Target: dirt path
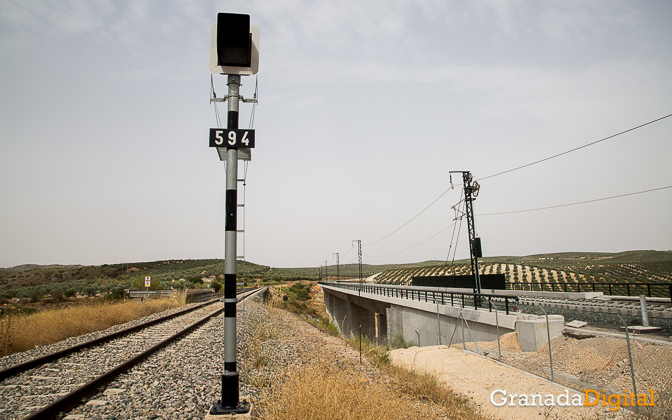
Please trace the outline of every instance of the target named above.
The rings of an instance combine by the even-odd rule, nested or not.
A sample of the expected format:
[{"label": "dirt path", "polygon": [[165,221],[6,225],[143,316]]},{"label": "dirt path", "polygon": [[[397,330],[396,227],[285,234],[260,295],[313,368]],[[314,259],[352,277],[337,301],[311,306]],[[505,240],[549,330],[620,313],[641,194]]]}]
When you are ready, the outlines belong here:
[{"label": "dirt path", "polygon": [[[496,362],[490,359],[465,352],[455,347],[439,346],[420,347],[391,351],[391,358],[394,364],[422,373],[430,374],[449,387],[455,392],[470,399],[483,410],[484,414],[495,419],[586,419],[616,419],[623,418],[619,412],[609,412],[608,407],[538,406],[519,406],[520,400],[516,399],[516,404],[512,407],[509,400],[501,407],[495,406],[491,400],[491,394],[496,390],[505,390],[508,397],[513,394],[520,395],[540,394],[545,399],[548,394],[553,395],[556,402],[559,395],[569,392],[570,400],[577,392]],[[492,398],[499,405],[504,397],[501,391]]]}]

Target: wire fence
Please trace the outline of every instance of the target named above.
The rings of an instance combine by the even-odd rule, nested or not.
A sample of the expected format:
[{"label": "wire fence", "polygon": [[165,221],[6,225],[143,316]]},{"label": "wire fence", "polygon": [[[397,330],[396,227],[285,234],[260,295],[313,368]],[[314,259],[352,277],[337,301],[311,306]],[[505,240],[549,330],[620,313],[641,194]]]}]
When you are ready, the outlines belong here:
[{"label": "wire fence", "polygon": [[[551,338],[550,352],[547,338],[542,340],[536,352],[522,352],[513,333],[505,335],[492,343],[477,343],[467,334],[463,347],[478,354],[491,357],[503,363],[554,382],[588,396],[591,403],[598,404],[608,410],[625,409],[643,418],[658,419],[672,419],[672,337],[663,335],[665,331],[649,334],[641,334],[642,324],[634,325],[617,315],[620,325],[600,325],[590,324],[577,328],[568,327],[552,338],[547,317],[543,317],[546,336]],[[469,332],[469,323],[462,318],[459,322],[465,325],[464,330]],[[553,309],[548,308],[548,315],[553,315]]]}]

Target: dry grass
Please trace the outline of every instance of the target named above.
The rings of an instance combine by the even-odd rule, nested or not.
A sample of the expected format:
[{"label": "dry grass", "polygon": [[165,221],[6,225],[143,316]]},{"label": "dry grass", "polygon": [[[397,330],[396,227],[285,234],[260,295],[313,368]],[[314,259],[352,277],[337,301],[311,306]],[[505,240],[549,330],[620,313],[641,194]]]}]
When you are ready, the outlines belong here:
[{"label": "dry grass", "polygon": [[258,370],[262,368],[268,364],[271,358],[270,353],[264,346],[265,342],[275,337],[275,333],[273,329],[272,324],[259,318],[254,324],[253,330],[251,336],[249,345],[244,349],[243,356],[248,364]]},{"label": "dry grass", "polygon": [[179,299],[157,299],[144,302],[130,301],[119,303],[99,304],[44,311],[25,316],[9,315],[0,318],[0,356],[28,350],[38,346],[54,343],[67,338],[106,329],[112,326],[134,320],[155,313],[183,305]]},{"label": "dry grass", "polygon": [[385,368],[380,380],[374,380],[355,365],[336,367],[328,363],[314,363],[293,369],[287,376],[281,387],[270,392],[257,405],[256,419],[275,419],[279,420],[314,419],[332,420],[351,419],[355,420],[386,419],[441,419],[484,420],[465,400],[440,387],[434,379],[428,376],[419,376],[405,370],[392,367]]},{"label": "dry grass", "polygon": [[[329,419],[445,419],[480,420],[484,419],[468,401],[443,387],[431,376],[418,374],[393,366],[383,361],[388,353],[386,349],[366,342],[363,349],[366,365],[375,364],[379,369],[362,368],[355,360],[334,365],[333,361],[318,357],[307,364],[292,367],[279,377],[282,383],[267,388],[263,398],[256,405],[254,418],[261,420]],[[353,340],[348,340],[350,345],[359,344]]]},{"label": "dry grass", "polygon": [[[433,376],[401,368],[390,364],[390,357],[389,348],[371,343],[363,336],[362,345],[362,354],[368,361],[386,374],[389,378],[388,385],[396,395],[404,396],[413,400],[426,402],[435,406],[439,409],[444,409],[450,414],[447,418],[470,420],[483,419],[484,417],[478,413],[468,401],[437,382]],[[355,349],[359,350],[359,340],[355,338],[349,339],[345,338],[345,342]]]},{"label": "dry grass", "polygon": [[[307,364],[292,367],[276,376],[274,380],[265,385],[263,397],[255,403],[254,419],[302,420],[320,419],[449,419],[484,420],[483,416],[479,414],[473,404],[443,387],[432,376],[416,374],[389,364],[389,348],[375,345],[364,338],[362,342],[362,351],[365,365],[374,366],[379,369],[361,368],[357,359],[347,362],[342,359],[337,363],[325,356],[324,360],[318,356]],[[272,308],[282,307],[282,295],[273,292],[267,304]],[[345,338],[345,343],[358,350],[360,342],[353,338]]]},{"label": "dry grass", "polygon": [[420,375],[414,372],[394,366],[390,365],[383,368],[394,379],[390,384],[396,391],[399,395],[406,395],[418,400],[425,401],[444,409],[449,415],[444,418],[467,420],[481,420],[486,419],[468,400],[458,395],[436,381],[436,379],[430,375]]},{"label": "dry grass", "polygon": [[305,365],[290,372],[281,389],[269,396],[259,404],[260,413],[258,418],[284,420],[307,419],[339,420],[344,419],[362,420],[416,418],[432,418],[412,407],[413,415],[409,416],[409,404],[384,386],[373,383],[363,374],[351,369],[341,369],[324,364]]}]

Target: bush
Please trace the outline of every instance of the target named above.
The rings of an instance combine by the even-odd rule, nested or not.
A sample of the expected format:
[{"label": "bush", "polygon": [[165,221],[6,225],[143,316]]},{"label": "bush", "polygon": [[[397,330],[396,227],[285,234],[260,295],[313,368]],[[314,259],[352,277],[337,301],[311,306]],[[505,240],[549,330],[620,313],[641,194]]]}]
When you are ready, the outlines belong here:
[{"label": "bush", "polygon": [[63,301],[64,299],[64,293],[59,289],[55,289],[57,290],[53,290],[51,293],[52,298],[57,301]]},{"label": "bush", "polygon": [[199,277],[191,277],[187,278],[187,281],[192,283],[195,284],[203,284],[203,280]]},{"label": "bush", "polygon": [[210,286],[215,292],[219,292],[222,288],[222,285],[219,283],[215,281],[213,281]]},{"label": "bush", "polygon": [[76,296],[76,292],[74,289],[70,288],[71,289],[66,289],[64,293],[64,296],[68,298],[73,298]]},{"label": "bush", "polygon": [[91,297],[95,296],[98,292],[98,288],[92,285],[93,286],[89,286],[84,289],[84,294],[85,294],[90,297]]},{"label": "bush", "polygon": [[119,286],[112,289],[109,295],[111,300],[123,300],[125,296],[125,292],[123,287]]},{"label": "bush", "polygon": [[310,287],[300,283],[296,283],[289,288],[286,292],[295,300],[305,301],[310,299],[310,296],[306,287]]},{"label": "bush", "polygon": [[32,302],[36,302],[40,300],[42,296],[42,294],[37,290],[32,290],[29,295],[29,300]]},{"label": "bush", "polygon": [[188,288],[188,286],[187,282],[181,280],[172,283],[172,287],[177,290],[182,290]]}]

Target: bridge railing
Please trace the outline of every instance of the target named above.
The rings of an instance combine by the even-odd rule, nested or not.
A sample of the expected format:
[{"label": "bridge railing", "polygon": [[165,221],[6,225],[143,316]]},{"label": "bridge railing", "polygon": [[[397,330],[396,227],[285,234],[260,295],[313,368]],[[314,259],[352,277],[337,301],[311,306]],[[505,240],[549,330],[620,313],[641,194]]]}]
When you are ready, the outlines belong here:
[{"label": "bridge railing", "polygon": [[372,294],[390,297],[406,299],[443,305],[458,306],[464,308],[468,306],[477,310],[480,308],[492,312],[492,307],[498,302],[503,302],[505,311],[508,316],[511,311],[517,311],[517,304],[518,298],[513,296],[506,296],[491,294],[426,290],[410,287],[388,286],[373,285],[354,283],[333,283],[319,282],[320,285],[335,287]]}]

